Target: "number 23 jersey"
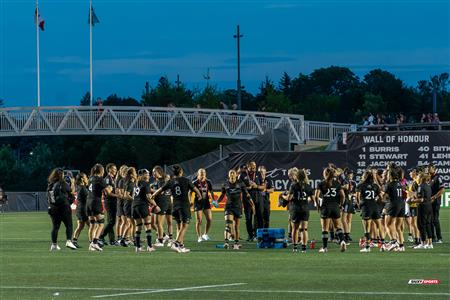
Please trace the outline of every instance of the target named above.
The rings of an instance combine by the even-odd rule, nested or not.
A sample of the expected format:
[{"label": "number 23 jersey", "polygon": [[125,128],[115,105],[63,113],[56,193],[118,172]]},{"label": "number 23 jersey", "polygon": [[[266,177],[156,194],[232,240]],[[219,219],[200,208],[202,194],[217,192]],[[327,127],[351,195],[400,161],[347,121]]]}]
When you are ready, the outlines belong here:
[{"label": "number 23 jersey", "polygon": [[334,204],[339,205],[340,203],[340,194],[341,186],[338,181],[334,180],[333,180],[330,186],[328,186],[326,181],[323,181],[319,183],[318,189],[320,190],[323,200],[322,205]]}]

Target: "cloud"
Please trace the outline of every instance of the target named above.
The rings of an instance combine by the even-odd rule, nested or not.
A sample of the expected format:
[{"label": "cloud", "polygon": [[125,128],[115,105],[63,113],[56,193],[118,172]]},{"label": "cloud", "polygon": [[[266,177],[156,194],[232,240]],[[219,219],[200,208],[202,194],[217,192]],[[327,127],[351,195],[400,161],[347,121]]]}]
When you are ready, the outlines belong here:
[{"label": "cloud", "polygon": [[56,57],[51,57],[47,58],[47,62],[53,63],[68,64],[74,64],[87,65],[88,63],[88,61],[78,56],[54,56]]},{"label": "cloud", "polygon": [[[296,58],[292,57],[271,56],[266,56],[264,57],[242,57],[241,59],[241,63],[246,64],[259,64],[272,63],[287,62],[291,62],[296,60]],[[236,58],[230,58],[225,60],[224,59],[224,63],[236,63]]]}]

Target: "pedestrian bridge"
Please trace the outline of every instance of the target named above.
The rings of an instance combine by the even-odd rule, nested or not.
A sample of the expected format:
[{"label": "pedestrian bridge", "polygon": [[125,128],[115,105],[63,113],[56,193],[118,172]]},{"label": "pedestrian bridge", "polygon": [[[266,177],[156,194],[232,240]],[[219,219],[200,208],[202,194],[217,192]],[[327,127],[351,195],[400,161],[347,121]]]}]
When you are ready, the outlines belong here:
[{"label": "pedestrian bridge", "polygon": [[202,137],[234,139],[250,139],[261,135],[270,130],[284,127],[289,129],[291,143],[303,143],[307,141],[331,141],[340,133],[356,130],[356,126],[350,124],[319,122],[305,121],[303,116],[299,115],[249,111],[203,109],[187,108],[134,106],[130,107],[102,107],[78,106],[50,107],[20,107],[0,108],[0,137],[43,136],[74,135],[138,135],[161,136]]}]

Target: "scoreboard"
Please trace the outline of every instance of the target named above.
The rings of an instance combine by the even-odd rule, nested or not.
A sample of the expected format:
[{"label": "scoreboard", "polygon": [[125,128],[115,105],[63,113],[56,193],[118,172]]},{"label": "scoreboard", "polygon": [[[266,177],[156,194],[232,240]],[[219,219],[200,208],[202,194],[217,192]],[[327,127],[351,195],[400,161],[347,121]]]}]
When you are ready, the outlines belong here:
[{"label": "scoreboard", "polygon": [[348,164],[351,169],[356,170],[356,180],[359,181],[365,169],[370,166],[377,168],[385,168],[389,162],[394,162],[405,170],[418,166],[422,166],[432,163],[436,166],[437,172],[441,177],[446,188],[450,188],[450,131],[423,131],[373,132],[368,131],[366,132],[354,132],[345,134],[343,143],[347,145],[348,150],[347,155]]}]

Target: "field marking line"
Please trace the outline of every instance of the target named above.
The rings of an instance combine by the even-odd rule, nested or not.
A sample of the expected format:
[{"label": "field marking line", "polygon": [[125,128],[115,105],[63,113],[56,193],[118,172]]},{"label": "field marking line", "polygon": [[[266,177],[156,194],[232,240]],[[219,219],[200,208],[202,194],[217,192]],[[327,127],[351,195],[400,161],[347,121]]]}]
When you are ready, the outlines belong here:
[{"label": "field marking line", "polygon": [[107,290],[128,291],[149,291],[158,290],[156,289],[132,288],[108,288],[80,287],[46,287],[38,286],[40,287],[24,286],[0,286],[0,289],[35,289],[62,290],[101,290],[99,291]]},{"label": "field marking line", "polygon": [[404,292],[384,292],[380,291],[366,292],[360,291],[362,292],[354,291],[355,292],[349,291],[324,291],[316,290],[318,291],[310,290],[241,290],[237,289],[229,290],[225,290],[221,289],[221,290],[200,289],[199,292],[231,292],[254,293],[288,293],[311,294],[338,294],[361,295],[404,295],[439,296],[450,296],[450,293],[443,293],[445,292],[440,293],[438,292],[434,293]]},{"label": "field marking line", "polygon": [[180,288],[166,289],[162,289],[147,291],[128,293],[113,294],[105,295],[101,295],[91,296],[94,298],[98,298],[115,297],[120,296],[137,295],[142,294],[157,293],[166,292],[185,291],[203,289],[218,287],[236,286],[240,285],[244,285],[247,283],[234,283],[230,284],[211,285],[205,286],[199,286]]}]

